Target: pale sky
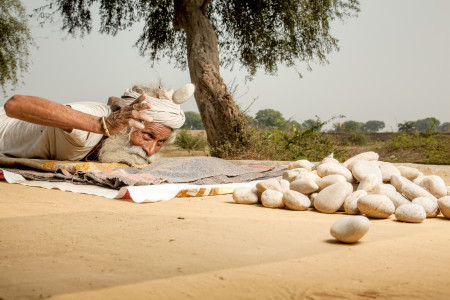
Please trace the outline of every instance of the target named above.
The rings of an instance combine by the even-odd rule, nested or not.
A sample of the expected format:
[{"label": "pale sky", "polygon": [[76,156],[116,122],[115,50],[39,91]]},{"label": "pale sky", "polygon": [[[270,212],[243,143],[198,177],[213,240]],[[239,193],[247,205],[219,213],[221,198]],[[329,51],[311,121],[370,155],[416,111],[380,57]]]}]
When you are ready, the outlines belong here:
[{"label": "pale sky", "polygon": [[[434,116],[442,122],[450,122],[450,17],[450,0],[361,0],[361,11],[358,17],[332,24],[332,33],[339,39],[340,51],[328,56],[330,63],[326,65],[312,65],[313,71],[303,70],[303,78],[299,78],[294,70],[280,66],[278,76],[269,76],[260,70],[251,82],[244,82],[245,72],[221,69],[221,74],[227,84],[234,80],[238,85],[235,101],[243,108],[247,108],[253,100],[257,98],[249,110],[250,115],[254,116],[258,110],[270,108],[280,111],[285,118],[292,118],[300,122],[318,116],[323,120],[339,115],[346,115],[345,119],[338,121],[353,120],[364,122],[370,120],[383,120],[386,124],[386,131],[396,130],[398,123]],[[151,65],[147,58],[139,56],[138,50],[133,46],[140,33],[140,28],[134,27],[132,31],[121,32],[115,37],[98,34],[98,27],[94,28],[92,33],[84,38],[73,38],[60,30],[61,24],[57,22],[41,28],[31,20],[32,33],[39,48],[31,51],[32,64],[23,79],[25,83],[13,91],[7,90],[8,95],[21,94],[40,96],[62,103],[77,101],[95,101],[106,102],[109,96],[119,96],[134,83],[157,82],[159,76],[167,87],[175,89],[190,81],[188,70],[180,70],[167,63]],[[29,11],[46,3],[42,0],[21,0]],[[186,111],[199,111],[193,98],[181,107]],[[0,101],[1,106],[7,98]]]}]

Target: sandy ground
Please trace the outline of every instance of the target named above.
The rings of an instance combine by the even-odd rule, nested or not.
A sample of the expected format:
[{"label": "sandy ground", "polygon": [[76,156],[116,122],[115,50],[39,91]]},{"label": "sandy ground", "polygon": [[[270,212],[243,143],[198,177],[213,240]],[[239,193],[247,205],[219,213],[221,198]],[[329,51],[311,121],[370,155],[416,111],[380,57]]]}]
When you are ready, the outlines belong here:
[{"label": "sandy ground", "polygon": [[[230,195],[193,198],[178,198],[165,202],[146,204],[138,204],[92,196],[25,186],[0,182],[0,299],[38,299],[52,297],[56,299],[336,299],[450,299],[450,221],[441,216],[416,224],[401,223],[393,219],[371,220],[370,232],[359,242],[352,245],[341,244],[330,238],[329,227],[344,214],[323,214],[313,211],[298,212],[235,204]],[[450,185],[450,165],[439,169],[446,182]]]}]

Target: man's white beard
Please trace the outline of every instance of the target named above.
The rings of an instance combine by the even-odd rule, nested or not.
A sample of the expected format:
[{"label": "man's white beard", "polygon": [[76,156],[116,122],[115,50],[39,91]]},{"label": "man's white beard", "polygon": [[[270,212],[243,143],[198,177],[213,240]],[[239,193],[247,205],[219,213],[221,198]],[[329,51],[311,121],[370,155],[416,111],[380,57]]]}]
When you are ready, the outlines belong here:
[{"label": "man's white beard", "polygon": [[134,165],[139,165],[148,164],[152,162],[157,158],[156,154],[149,156],[146,153],[140,146],[130,145],[130,134],[128,130],[125,130],[120,133],[116,135],[112,138],[105,139],[100,149],[98,154],[100,162],[106,162],[110,163],[115,162],[120,162],[129,164]]}]

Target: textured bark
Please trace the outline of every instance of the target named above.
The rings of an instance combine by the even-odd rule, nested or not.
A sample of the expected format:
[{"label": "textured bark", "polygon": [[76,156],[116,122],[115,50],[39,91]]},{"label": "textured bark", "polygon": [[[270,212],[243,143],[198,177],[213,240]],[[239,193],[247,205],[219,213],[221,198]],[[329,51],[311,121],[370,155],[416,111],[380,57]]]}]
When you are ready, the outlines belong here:
[{"label": "textured bark", "polygon": [[227,89],[219,72],[219,56],[217,38],[213,28],[209,20],[206,16],[206,10],[209,0],[175,0],[175,12],[174,27],[185,31],[186,37],[188,64],[192,83],[196,85],[195,96],[196,100],[204,125],[207,135],[208,143],[213,146],[229,142],[233,145],[242,142],[243,134],[245,130],[245,119]]}]

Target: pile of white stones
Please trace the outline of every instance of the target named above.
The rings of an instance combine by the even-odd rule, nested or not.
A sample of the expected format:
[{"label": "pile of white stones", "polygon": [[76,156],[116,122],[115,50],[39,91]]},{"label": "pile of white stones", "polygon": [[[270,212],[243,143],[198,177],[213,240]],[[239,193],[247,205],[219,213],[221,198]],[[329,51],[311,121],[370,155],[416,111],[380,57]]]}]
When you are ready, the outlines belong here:
[{"label": "pile of white stones", "polygon": [[[241,186],[235,189],[233,193],[233,198],[236,203],[245,204],[255,204],[261,202],[263,206],[270,208],[284,208],[301,211],[312,208],[322,213],[332,213],[343,211],[351,216],[360,214],[370,218],[389,218],[393,213],[398,221],[419,223],[426,218],[436,217],[441,211],[445,218],[450,218],[450,186],[447,186],[442,178],[436,175],[430,175],[426,176],[416,168],[405,166],[397,166],[388,162],[379,161],[379,155],[374,152],[364,152],[353,157],[342,163],[330,156],[323,159],[319,164],[315,165],[307,160],[300,160],[290,163],[287,170],[281,177],[268,179],[257,184],[253,188]],[[357,218],[361,228],[368,228],[367,222],[362,218]],[[333,233],[333,227],[330,233],[339,240]],[[339,226],[345,228],[358,226]],[[345,222],[356,222],[352,219]]]}]

